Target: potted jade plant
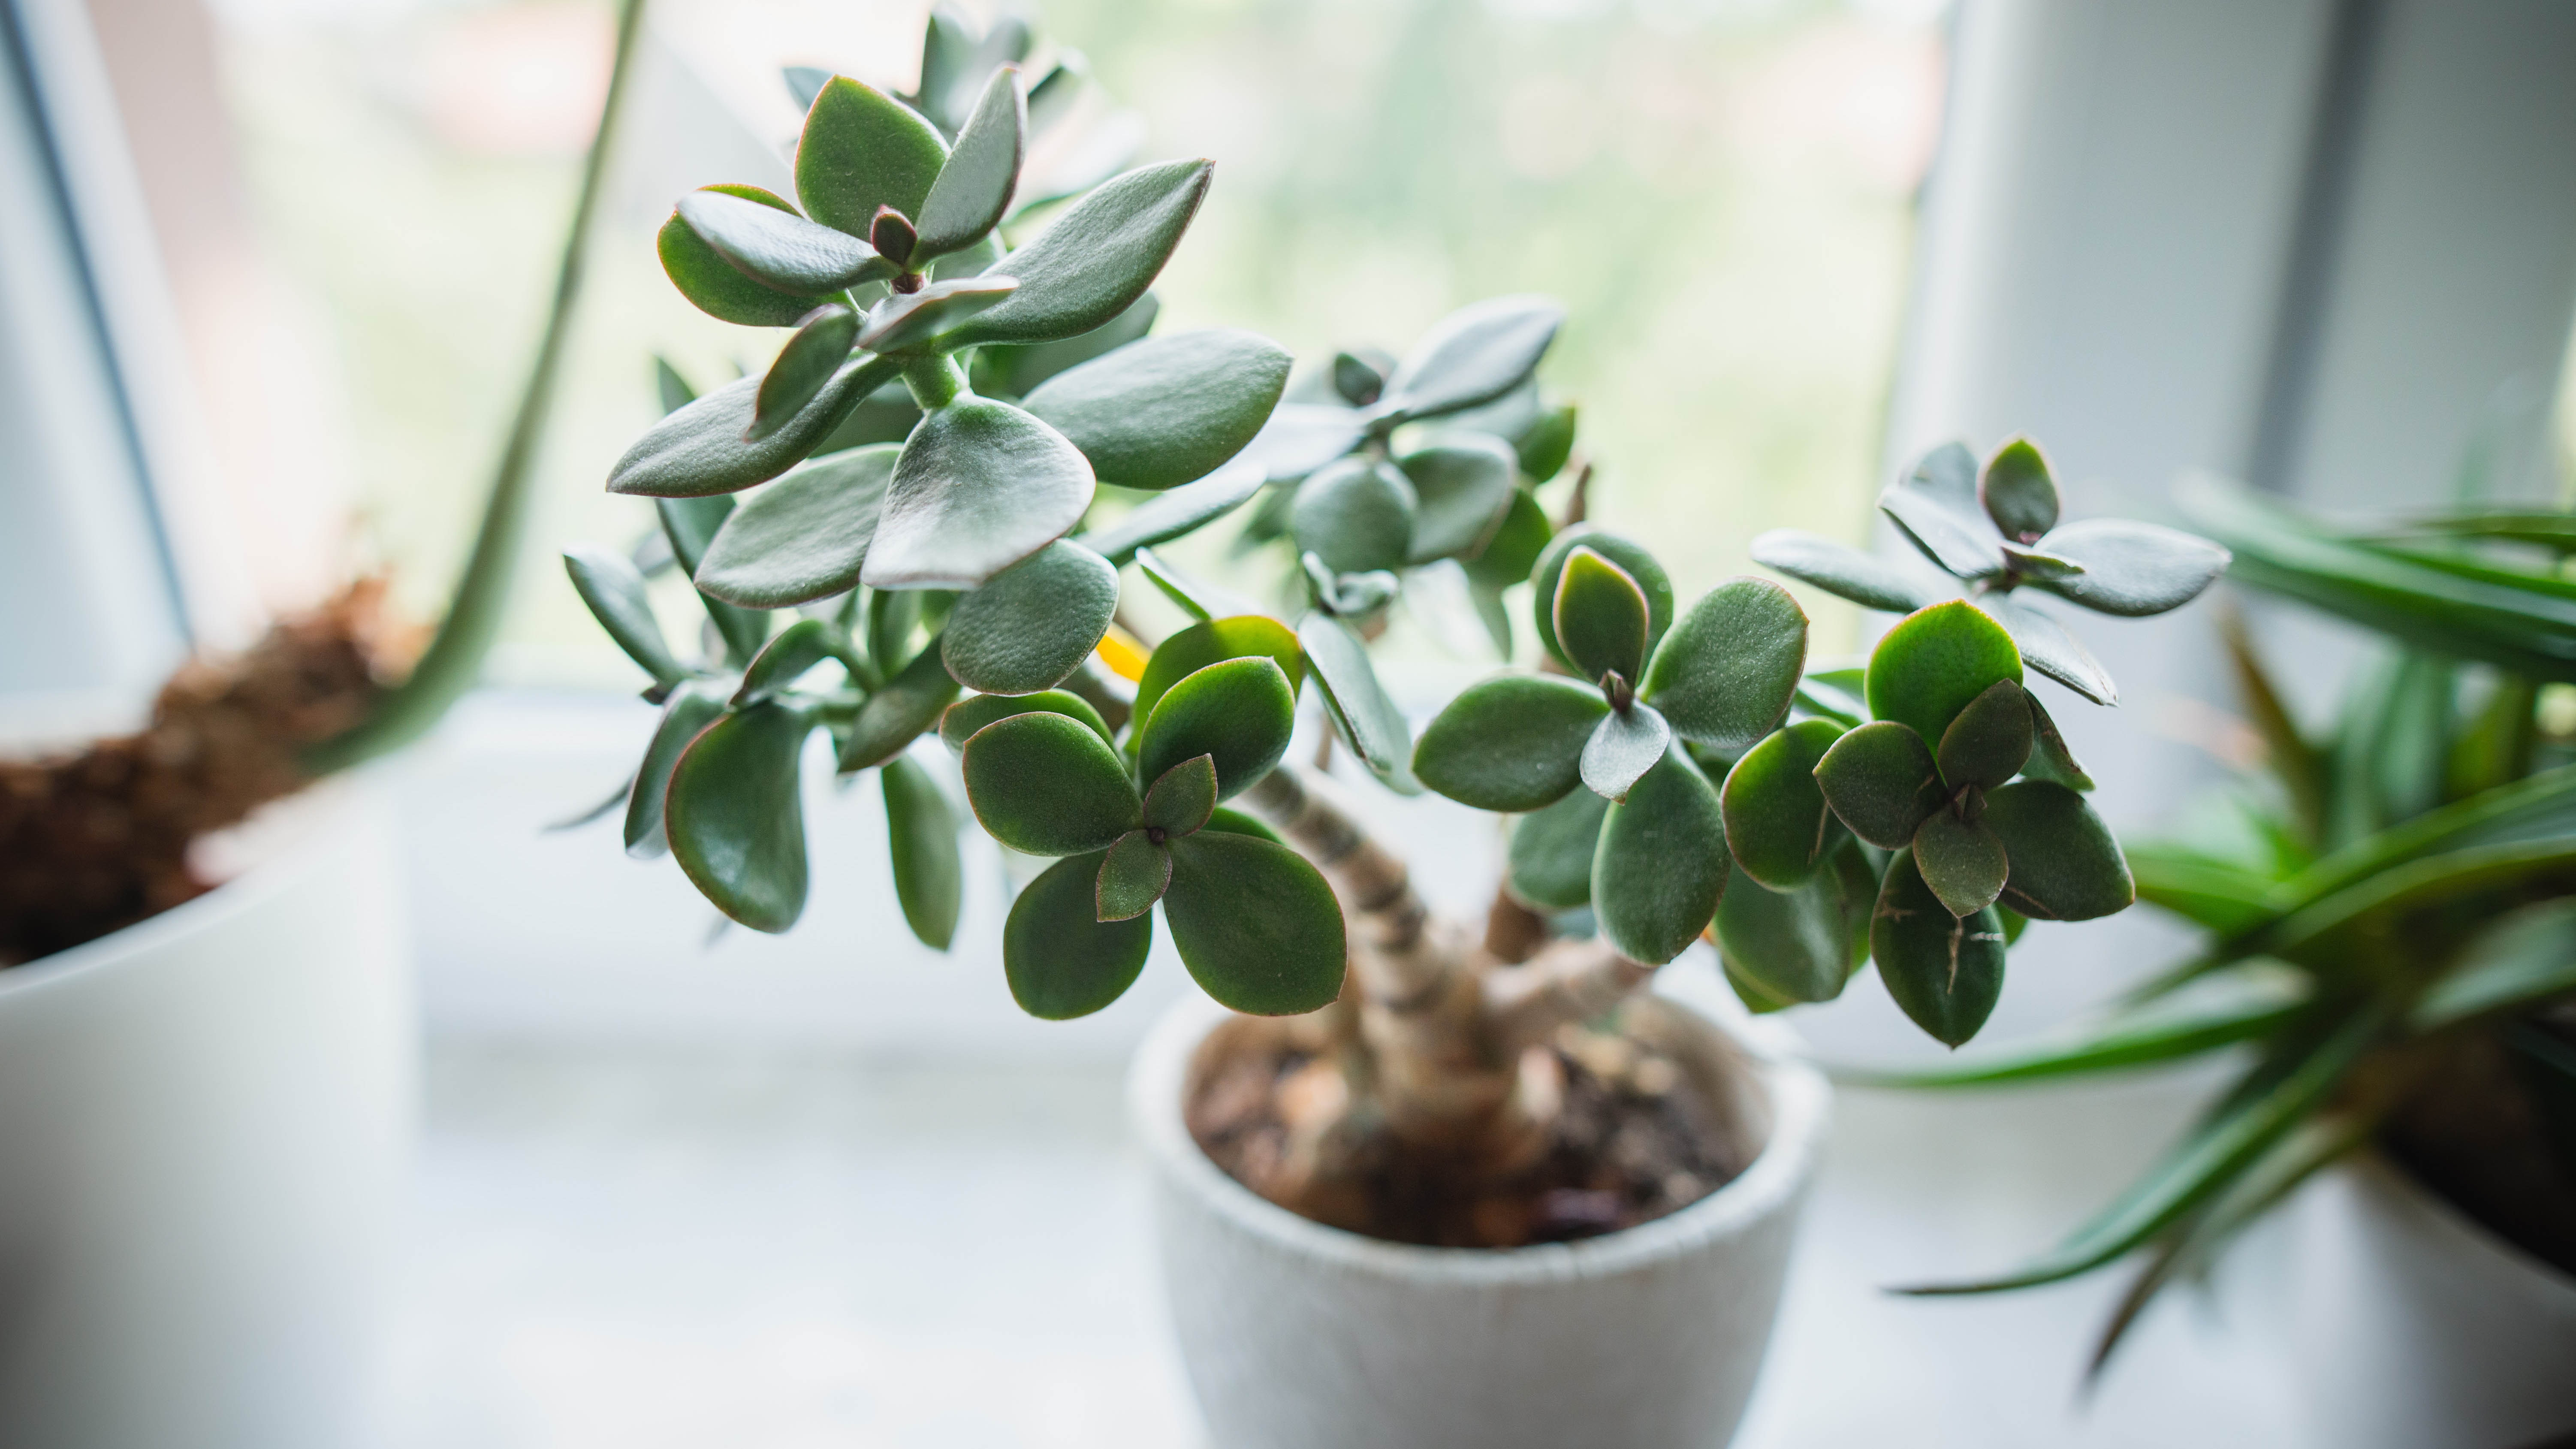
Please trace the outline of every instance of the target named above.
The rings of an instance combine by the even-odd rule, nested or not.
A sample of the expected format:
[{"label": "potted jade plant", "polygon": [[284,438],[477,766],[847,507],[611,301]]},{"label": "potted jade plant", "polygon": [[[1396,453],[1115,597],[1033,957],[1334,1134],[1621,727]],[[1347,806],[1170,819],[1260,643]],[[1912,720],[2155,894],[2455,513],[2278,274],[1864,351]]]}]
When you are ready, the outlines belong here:
[{"label": "potted jade plant", "polygon": [[[945,941],[956,911],[951,778],[977,827],[1037,863],[1009,909],[996,991],[1046,1019],[1098,1011],[1128,990],[1163,932],[1207,998],[1177,1006],[1147,1041],[1131,1106],[1156,1168],[1165,1272],[1184,1356],[1215,1438],[1230,1445],[1711,1445],[1730,1434],[1759,1369],[1827,1094],[1812,1072],[1642,989],[1662,966],[1712,937],[1738,993],[1763,1008],[1834,995],[1873,958],[1892,995],[1933,1037],[1971,1038],[1994,1007],[2009,941],[2027,918],[2083,920],[2127,906],[2131,873],[2026,675],[2024,646],[2043,610],[2009,597],[2016,583],[2132,614],[2196,594],[2225,561],[2213,546],[2128,526],[2057,525],[2055,487],[2036,448],[2009,445],[1984,466],[1947,448],[1898,489],[1949,523],[1971,597],[1909,599],[1865,669],[1810,671],[1806,618],[1776,584],[1741,578],[1679,598],[1653,554],[1579,512],[1582,468],[1549,518],[1541,481],[1565,469],[1574,416],[1534,390],[1561,316],[1538,298],[1467,307],[1400,358],[1348,352],[1290,395],[1290,359],[1259,337],[1225,329],[1157,336],[1134,320],[1212,180],[1206,161],[1166,162],[1027,215],[1024,77],[998,63],[972,100],[922,107],[845,77],[808,79],[793,197],[714,186],[680,199],[660,254],[679,291],[718,318],[782,329],[773,360],[667,413],[611,469],[608,488],[662,508],[671,551],[714,611],[703,657],[682,658],[640,608],[642,570],[618,552],[576,550],[571,572],[607,630],[648,675],[664,720],[627,795],[630,841],[678,859],[693,884],[730,919],[767,932],[794,923],[808,893],[799,775],[820,731],[843,777],[876,770],[904,909],[917,935]],[[1491,593],[1498,643],[1524,585],[1538,671],[1507,671],[1459,694],[1416,734],[1370,658],[1389,606],[1413,573],[1455,563]],[[1482,931],[1431,913],[1351,789],[1428,790],[1511,819],[1508,863]],[[1154,552],[1239,510],[1246,572],[1290,601],[1265,613]],[[1152,642],[1122,625],[1122,590],[1161,591],[1192,621]],[[1289,757],[1301,713],[1336,741],[1352,785]],[[2053,674],[2084,658],[2063,629],[2027,648]],[[972,27],[933,23],[924,73]]]},{"label": "potted jade plant", "polygon": [[35,1449],[335,1449],[365,1441],[378,1310],[389,1282],[413,1107],[409,986],[390,833],[364,790],[325,782],[421,736],[470,683],[498,626],[528,516],[536,450],[545,426],[637,26],[635,4],[624,7],[607,105],[584,174],[549,318],[498,465],[473,549],[442,625],[421,649],[383,606],[381,580],[362,581],[312,612],[283,620],[241,656],[190,661],[163,687],[139,733],[78,739],[79,719],[15,720],[0,784],[0,1288],[0,1443]]},{"label": "potted jade plant", "polygon": [[2576,620],[2560,564],[2576,546],[2576,515],[2477,506],[2368,528],[2334,525],[2206,479],[2181,495],[2190,521],[2234,550],[2237,582],[2332,614],[2379,636],[2386,655],[2357,674],[2328,730],[2304,724],[2232,615],[2222,633],[2262,764],[2165,840],[2130,847],[2141,896],[2207,933],[2192,956],[2094,1022],[2020,1050],[1892,1081],[1946,1087],[2038,1080],[2251,1050],[2232,1086],[2138,1184],[2055,1251],[2015,1273],[1927,1291],[1977,1291],[2048,1282],[2135,1257],[2140,1267],[2098,1345],[2097,1371],[2143,1306],[2171,1282],[2203,1272],[2247,1227],[2303,1189],[2286,1327],[2321,1443],[2517,1449],[2576,1431],[2576,936],[2576,725],[2557,696],[2576,680]]}]

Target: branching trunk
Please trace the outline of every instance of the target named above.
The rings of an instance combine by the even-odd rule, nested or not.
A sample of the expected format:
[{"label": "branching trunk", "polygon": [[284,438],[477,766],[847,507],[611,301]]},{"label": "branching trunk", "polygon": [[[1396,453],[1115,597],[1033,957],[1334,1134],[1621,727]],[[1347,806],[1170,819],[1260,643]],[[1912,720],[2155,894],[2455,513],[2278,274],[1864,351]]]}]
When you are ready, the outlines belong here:
[{"label": "branching trunk", "polygon": [[1545,1147],[1564,1085],[1556,1058],[1543,1048],[1562,1025],[1597,1016],[1648,979],[1654,968],[1627,960],[1599,940],[1544,942],[1543,921],[1519,902],[1499,899],[1481,939],[1461,923],[1432,914],[1413,888],[1405,863],[1365,832],[1332,781],[1283,765],[1242,797],[1325,875],[1342,903],[1349,934],[1349,978],[1323,1029],[1335,1042],[1340,1091],[1313,1090],[1308,1101],[1331,1109],[1295,1113],[1286,1170],[1262,1190],[1293,1207],[1333,1220],[1353,1178],[1391,1149],[1472,1180],[1504,1178],[1530,1164]]}]

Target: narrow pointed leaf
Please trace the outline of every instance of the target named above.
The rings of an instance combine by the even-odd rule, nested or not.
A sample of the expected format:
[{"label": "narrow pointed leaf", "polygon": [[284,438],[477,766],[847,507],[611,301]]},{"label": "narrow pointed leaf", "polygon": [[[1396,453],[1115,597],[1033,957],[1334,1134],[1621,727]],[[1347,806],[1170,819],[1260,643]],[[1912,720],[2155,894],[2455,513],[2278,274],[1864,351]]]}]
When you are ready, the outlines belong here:
[{"label": "narrow pointed leaf", "polygon": [[975,109],[915,215],[920,218],[914,265],[965,248],[989,235],[1007,213],[1022,163],[1026,123],[1016,67],[1005,66],[994,71]]},{"label": "narrow pointed leaf", "polygon": [[1014,1000],[1027,1014],[1047,1020],[1067,1020],[1095,1013],[1113,1002],[1133,984],[1148,957],[1153,933],[1149,915],[1110,923],[1097,919],[1096,889],[1106,851],[1061,859],[1041,873],[1014,901],[1004,929],[1005,977]]},{"label": "narrow pointed leaf", "polygon": [[674,657],[652,614],[642,575],[625,556],[592,544],[577,543],[564,550],[563,558],[573,585],[587,607],[615,643],[659,685],[670,686],[686,678],[690,671]]},{"label": "narrow pointed leaf", "polygon": [[1059,539],[964,595],[956,605],[944,632],[943,657],[951,674],[967,687],[989,694],[1027,694],[1051,688],[1074,673],[1105,636],[1118,602],[1117,570],[1104,559],[1080,545]]},{"label": "narrow pointed leaf", "polygon": [[1079,696],[1063,690],[1050,690],[1028,695],[977,695],[958,701],[945,709],[938,722],[941,739],[953,751],[962,751],[966,740],[987,724],[1019,714],[1044,711],[1060,714],[1078,721],[1098,734],[1105,743],[1112,741],[1112,733],[1094,706]]},{"label": "narrow pointed leaf", "polygon": [[1425,729],[1411,759],[1414,774],[1432,790],[1474,808],[1510,812],[1538,810],[1563,796],[1581,781],[1581,758],[1595,730],[1611,711],[1599,691],[1558,676],[1514,674],[1487,679],[1462,692]]},{"label": "narrow pointed leaf", "polygon": [[665,702],[659,724],[648,744],[629,796],[622,830],[626,853],[637,858],[653,858],[668,850],[665,822],[666,793],[671,776],[683,752],[706,727],[725,714],[725,692],[713,682],[693,680],[680,683]]},{"label": "narrow pointed leaf", "polygon": [[906,756],[899,755],[887,761],[880,770],[882,793],[887,815],[893,878],[899,903],[909,927],[920,942],[944,952],[951,945],[961,912],[963,873],[958,843],[959,823],[947,795],[925,769]]},{"label": "narrow pointed leaf", "polygon": [[1648,606],[1644,593],[1626,573],[1593,550],[1578,546],[1570,552],[1557,576],[1552,620],[1559,651],[1582,679],[1596,683],[1615,670],[1624,680],[1637,681],[1643,673],[1648,630]]},{"label": "narrow pointed leaf", "polygon": [[2268,1039],[2304,1011],[2307,997],[2294,991],[2264,990],[2233,994],[2225,999],[2123,1014],[2060,1035],[1926,1069],[1893,1071],[1836,1069],[1836,1080],[1878,1087],[1933,1088],[1978,1086],[2086,1075],[2186,1059],[2246,1041]]},{"label": "narrow pointed leaf", "polygon": [[809,217],[854,237],[866,237],[881,207],[890,207],[906,216],[917,216],[947,157],[947,148],[936,129],[909,108],[873,88],[843,75],[827,81],[809,108],[793,164],[798,198]]},{"label": "narrow pointed leaf", "polygon": [[1830,721],[1812,720],[1786,726],[1755,745],[1729,771],[1720,794],[1727,840],[1736,863],[1751,878],[1772,892],[1795,891],[1814,879],[1835,847],[1847,837],[1847,828],[1833,815],[1814,772],[1844,730]]},{"label": "narrow pointed leaf", "polygon": [[735,492],[779,476],[819,447],[864,396],[899,376],[900,364],[892,359],[870,357],[845,363],[814,398],[770,434],[747,441],[761,379],[745,378],[709,393],[664,418],[634,444],[613,468],[607,485],[611,493],[660,497],[698,497]]},{"label": "narrow pointed leaf", "polygon": [[1748,551],[1755,562],[1862,606],[1887,612],[1908,613],[1938,601],[1941,596],[1889,561],[1808,532],[1778,528],[1755,537]]},{"label": "narrow pointed leaf", "polygon": [[2013,778],[2031,758],[2035,740],[2035,723],[2030,698],[2020,685],[2005,679],[1990,686],[1962,709],[1941,737],[1934,757],[1944,786],[1953,791],[1969,784],[1990,792]]},{"label": "narrow pointed leaf", "polygon": [[2048,464],[2036,445],[2026,438],[2016,437],[2002,446],[1986,463],[1979,484],[1979,497],[1987,515],[2006,538],[2024,544],[2032,543],[2058,525],[2059,497]]},{"label": "narrow pointed leaf", "polygon": [[1086,726],[1065,716],[1042,711],[1005,718],[983,728],[967,740],[962,767],[971,806],[984,829],[1002,844],[1029,854],[1063,856],[1104,850],[1140,823],[1141,802],[1117,755]]},{"label": "narrow pointed leaf", "polygon": [[858,315],[845,305],[827,304],[805,317],[762,378],[755,395],[754,418],[745,435],[754,442],[777,431],[814,399],[848,358],[858,334]]},{"label": "narrow pointed leaf", "polygon": [[1401,791],[1417,790],[1409,764],[1413,752],[1408,723],[1377,679],[1363,642],[1343,620],[1315,613],[1301,622],[1297,635],[1339,737],[1377,774]]},{"label": "narrow pointed leaf", "polygon": [[1217,805],[1220,789],[1213,754],[1193,757],[1170,767],[1145,792],[1143,815],[1144,826],[1174,835],[1188,835],[1206,826]]},{"label": "narrow pointed leaf", "polygon": [[957,694],[958,687],[943,665],[937,648],[925,648],[880,689],[870,695],[861,708],[838,760],[838,770],[845,774],[880,764],[894,756],[936,723]]},{"label": "narrow pointed leaf", "polygon": [[1928,453],[1904,479],[1881,493],[1880,506],[1911,542],[1937,565],[1962,579],[1980,579],[2003,571],[2001,540],[1977,495],[1977,461],[1962,444],[1950,443]]},{"label": "narrow pointed leaf", "polygon": [[2483,928],[2465,944],[2441,978],[2415,1003],[2408,1022],[2415,1031],[2432,1031],[2479,1016],[2527,1006],[2576,991],[2576,900],[2560,899],[2521,908]]},{"label": "narrow pointed leaf", "polygon": [[1213,167],[1208,161],[1175,161],[1133,170],[1098,187],[1007,261],[1022,286],[1008,301],[970,320],[955,336],[955,346],[1040,342],[1072,337],[1107,323],[1141,297],[1171,253],[1204,196]]},{"label": "narrow pointed leaf", "polygon": [[1162,905],[1175,944],[1192,976],[1209,995],[1232,1010],[1258,1015],[1290,1015],[1321,1009],[1339,995],[1345,963],[1345,930],[1340,906],[1321,874],[1294,851],[1252,836],[1205,829],[1171,843],[1173,875]]},{"label": "narrow pointed leaf", "polygon": [[1220,618],[1194,625],[1169,636],[1156,648],[1138,682],[1133,709],[1137,721],[1149,720],[1163,693],[1182,678],[1212,664],[1232,658],[1268,657],[1280,666],[1293,685],[1302,680],[1307,669],[1297,635],[1278,620],[1260,615],[1241,615]]},{"label": "narrow pointed leaf", "polygon": [[2022,660],[2008,633],[1991,618],[1964,599],[1926,607],[1902,620],[1883,637],[1872,654],[1866,680],[1868,702],[1873,716],[1906,724],[1924,741],[1939,741],[1962,710],[1999,680],[2023,681]]},{"label": "narrow pointed leaf", "polygon": [[2229,550],[2199,537],[2159,525],[2123,519],[2094,519],[2063,525],[2041,541],[2045,551],[2081,564],[2085,572],[2061,578],[2035,580],[2036,585],[2096,611],[2123,616],[2143,616],[2166,612],[2190,601],[2228,568]]},{"label": "narrow pointed leaf", "polygon": [[892,275],[896,269],[861,240],[798,215],[782,200],[753,188],[709,187],[682,196],[676,206],[677,215],[717,254],[752,281],[787,294],[819,298]]},{"label": "narrow pointed leaf", "polygon": [[[799,291],[781,290],[754,279],[711,244],[676,210],[657,232],[656,250],[666,276],[691,304],[717,319],[743,326],[791,327],[814,309],[815,296]],[[791,206],[773,194],[754,186],[725,186],[710,191],[747,206],[793,217]]]},{"label": "narrow pointed leaf", "polygon": [[832,626],[822,619],[799,619],[770,640],[746,668],[738,689],[730,701],[730,707],[739,711],[784,692],[801,676],[836,652]]},{"label": "narrow pointed leaf", "polygon": [[1205,477],[1235,457],[1260,432],[1284,389],[1292,359],[1282,348],[1257,334],[1234,329],[1210,329],[1139,341],[1056,375],[1024,398],[1023,407],[1058,430],[1086,455],[1101,483],[1158,491]]},{"label": "narrow pointed leaf", "polygon": [[2000,838],[2012,864],[2003,903],[2024,915],[2045,920],[2086,920],[2116,913],[2132,903],[2137,893],[2126,858],[2108,827],[2075,790],[2043,781],[2020,781],[1989,793],[1982,824]]},{"label": "narrow pointed leaf", "polygon": [[1400,568],[1408,558],[1419,505],[1410,481],[1392,465],[1362,457],[1351,457],[1318,470],[1298,486],[1292,526],[1299,552],[1316,554],[1334,574]]},{"label": "narrow pointed leaf", "polygon": [[2276,917],[2268,902],[2277,883],[2269,877],[2182,846],[2153,841],[2126,844],[2122,850],[2131,867],[2138,898],[2223,935],[2232,936],[2264,925]]},{"label": "narrow pointed leaf", "polygon": [[1200,622],[1212,621],[1220,612],[1219,607],[1206,596],[1201,587],[1172,568],[1149,548],[1139,549],[1135,562],[1140,572],[1164,595],[1185,612]]},{"label": "narrow pointed leaf", "polygon": [[1119,566],[1134,558],[1138,551],[1190,533],[1240,506],[1260,491],[1266,481],[1260,469],[1238,460],[1199,480],[1169,490],[1149,499],[1110,525],[1083,534],[1076,540]]},{"label": "narrow pointed leaf", "polygon": [[1910,851],[1900,851],[1891,859],[1882,880],[1871,928],[1871,951],[1891,997],[1915,1024],[1941,1043],[1955,1047],[1971,1039],[1983,1025],[2000,996],[2004,976],[2006,944],[2000,918],[1991,907],[1964,918],[1953,915],[1926,882]]},{"label": "narrow pointed leaf", "polygon": [[1513,893],[1532,906],[1545,910],[1565,910],[1589,904],[1596,846],[1610,803],[1595,792],[1570,788],[1562,798],[1513,822],[1508,849],[1508,878]]},{"label": "narrow pointed leaf", "polygon": [[907,356],[945,348],[947,336],[969,319],[1005,301],[1019,286],[1016,277],[981,274],[930,283],[913,292],[892,294],[871,309],[857,338],[857,344],[871,352]]},{"label": "narrow pointed leaf", "polygon": [[1257,656],[1213,663],[1173,683],[1157,700],[1141,731],[1138,761],[1140,776],[1151,781],[1185,761],[1204,755],[1213,755],[1219,799],[1232,797],[1264,776],[1284,757],[1294,725],[1295,690],[1274,660]]},{"label": "narrow pointed leaf", "polygon": [[1095,492],[1092,474],[1081,454],[1052,429],[1013,406],[980,398],[964,397],[929,414],[905,445],[893,472],[884,509],[861,576],[871,588],[973,588],[1044,547],[1077,524]]},{"label": "narrow pointed leaf", "polygon": [[1805,665],[1809,620],[1786,590],[1765,580],[1737,576],[1704,595],[1658,644],[1640,685],[1640,695],[1664,713],[1684,739],[1719,748],[1740,748],[1768,735],[1787,714]]},{"label": "narrow pointed leaf", "polygon": [[1418,509],[1407,562],[1415,564],[1470,555],[1499,528],[1516,495],[1516,458],[1502,441],[1459,432],[1397,458],[1397,465],[1414,487]]},{"label": "narrow pointed leaf", "polygon": [[1604,939],[1630,960],[1659,966],[1677,956],[1711,923],[1726,887],[1729,867],[1717,792],[1680,751],[1670,751],[1605,815],[1593,868],[1590,899]]},{"label": "narrow pointed leaf", "polygon": [[1095,915],[1100,922],[1124,921],[1144,915],[1164,894],[1173,876],[1170,850],[1140,829],[1127,832],[1107,851],[1095,884]]},{"label": "narrow pointed leaf", "polygon": [[764,932],[782,933],[795,923],[807,899],[808,871],[799,786],[799,756],[811,722],[796,712],[771,702],[725,716],[702,732],[684,751],[672,775],[666,799],[666,821],[671,852],[699,891],[731,920]]},{"label": "narrow pointed leaf", "polygon": [[714,598],[745,607],[768,609],[807,603],[845,593],[857,585],[900,447],[880,445],[835,454],[790,472],[736,507],[711,541],[696,571],[696,585]]},{"label": "narrow pointed leaf", "polygon": [[2004,843],[1984,824],[1964,821],[1947,809],[1929,815],[1917,830],[1912,846],[1912,859],[1927,885],[1953,917],[1971,917],[1993,905],[2004,889],[2009,869]]},{"label": "narrow pointed leaf", "polygon": [[1491,298],[1460,309],[1438,322],[1387,379],[1380,404],[1411,418],[1424,418],[1477,406],[1502,396],[1528,378],[1552,342],[1564,319],[1563,307],[1551,299],[1534,295]]},{"label": "narrow pointed leaf", "polygon": [[1906,849],[1924,819],[1943,804],[1944,794],[1933,755],[1913,729],[1892,721],[1876,721],[1846,732],[1826,751],[1813,772],[1818,785],[1837,817],[1863,840],[1882,849]]},{"label": "narrow pointed leaf", "polygon": [[1561,660],[1566,658],[1555,631],[1554,603],[1565,563],[1576,547],[1586,547],[1614,564],[1634,582],[1646,598],[1648,609],[1647,652],[1649,656],[1671,625],[1675,610],[1674,593],[1668,574],[1646,549],[1630,540],[1589,525],[1579,525],[1556,534],[1540,556],[1530,576],[1535,587],[1533,600],[1536,625],[1544,646]]},{"label": "narrow pointed leaf", "polygon": [[1661,759],[1671,744],[1672,733],[1664,718],[1650,706],[1635,702],[1627,711],[1615,711],[1603,718],[1585,742],[1578,761],[1580,775],[1590,791],[1614,802],[1625,799],[1634,783]]}]

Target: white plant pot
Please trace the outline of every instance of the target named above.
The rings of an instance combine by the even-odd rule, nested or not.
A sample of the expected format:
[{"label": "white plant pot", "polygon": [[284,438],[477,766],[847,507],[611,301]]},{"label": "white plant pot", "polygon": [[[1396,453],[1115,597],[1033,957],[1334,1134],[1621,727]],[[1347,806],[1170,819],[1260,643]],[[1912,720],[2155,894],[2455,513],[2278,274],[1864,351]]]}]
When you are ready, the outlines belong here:
[{"label": "white plant pot", "polygon": [[390,835],[380,803],[353,787],[324,787],[293,803],[294,843],[213,892],[110,936],[0,974],[0,1444],[10,1449],[348,1449],[365,1441],[364,1414],[413,1118],[413,1032]]},{"label": "white plant pot", "polygon": [[1198,1147],[1184,1126],[1184,1093],[1241,1019],[1195,997],[1168,1011],[1143,1046],[1130,1081],[1130,1112],[1155,1168],[1161,1264],[1183,1359],[1217,1449],[1711,1449],[1729,1440],[1755,1383],[1778,1306],[1800,1205],[1828,1128],[1829,1090],[1815,1071],[1783,1060],[1762,1060],[1697,1014],[1668,1000],[1640,998],[1633,1025],[1672,1051],[1761,1146],[1754,1162],[1728,1185],[1673,1215],[1598,1239],[1509,1250],[1436,1249],[1379,1241],[1315,1223],[1263,1200],[1225,1174]]},{"label": "white plant pot", "polygon": [[2323,1174],[2298,1203],[2289,1321],[2293,1364],[2312,1423],[2311,1443],[2336,1449],[2530,1449],[2576,1430],[2576,1281],[2510,1246],[2374,1153]]}]

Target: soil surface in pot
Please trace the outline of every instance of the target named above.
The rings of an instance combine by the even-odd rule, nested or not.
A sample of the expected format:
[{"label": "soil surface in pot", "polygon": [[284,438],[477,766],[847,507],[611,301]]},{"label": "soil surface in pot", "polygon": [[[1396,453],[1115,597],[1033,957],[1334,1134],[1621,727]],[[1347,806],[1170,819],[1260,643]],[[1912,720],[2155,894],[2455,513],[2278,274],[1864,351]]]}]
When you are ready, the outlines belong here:
[{"label": "soil surface in pot", "polygon": [[[1530,1168],[1502,1182],[1463,1182],[1436,1159],[1395,1151],[1375,1152],[1330,1204],[1285,1202],[1308,1215],[1372,1237],[1427,1246],[1503,1248],[1586,1238],[1626,1229],[1676,1211],[1718,1189],[1751,1161],[1698,1081],[1681,1064],[1630,1039],[1569,1027],[1552,1046],[1564,1074],[1563,1105],[1546,1148]],[[1230,1176],[1273,1201],[1300,1096],[1337,1068],[1310,1049],[1282,1038],[1230,1055],[1206,1073],[1186,1110],[1187,1125],[1198,1145]]]}]

